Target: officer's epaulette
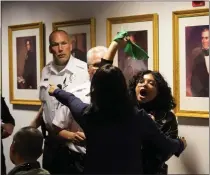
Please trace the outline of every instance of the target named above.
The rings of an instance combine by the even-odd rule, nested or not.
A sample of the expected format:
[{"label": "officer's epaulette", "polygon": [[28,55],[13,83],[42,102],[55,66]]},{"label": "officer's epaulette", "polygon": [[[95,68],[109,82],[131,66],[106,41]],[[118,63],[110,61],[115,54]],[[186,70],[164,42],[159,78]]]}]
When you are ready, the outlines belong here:
[{"label": "officer's epaulette", "polygon": [[52,61],[51,61],[47,64],[46,65],[46,66],[50,66],[52,63]]},{"label": "officer's epaulette", "polygon": [[76,67],[77,67],[84,70],[86,67],[84,66],[76,65]]}]

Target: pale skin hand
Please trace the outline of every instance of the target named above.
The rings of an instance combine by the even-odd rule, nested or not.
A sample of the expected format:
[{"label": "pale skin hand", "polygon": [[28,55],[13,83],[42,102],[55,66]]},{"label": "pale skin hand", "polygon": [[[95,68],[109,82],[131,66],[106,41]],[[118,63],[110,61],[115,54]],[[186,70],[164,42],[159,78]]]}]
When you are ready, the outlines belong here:
[{"label": "pale skin hand", "polygon": [[184,150],[187,146],[187,143],[185,138],[183,137],[179,138],[181,139],[184,145]]},{"label": "pale skin hand", "polygon": [[78,144],[78,145],[85,141],[86,138],[85,137],[84,133],[79,131],[75,133],[75,137],[74,138],[73,143]]},{"label": "pale skin hand", "polygon": [[4,130],[3,130],[1,135],[1,139],[4,139],[10,136],[12,134],[10,134]]},{"label": "pale skin hand", "polygon": [[50,84],[50,87],[48,91],[49,95],[53,95],[54,92],[58,87],[54,85]]},{"label": "pale skin hand", "polygon": [[[179,139],[183,142],[184,146],[184,150],[187,146],[187,143],[185,138],[183,137],[182,137]],[[147,114],[152,118],[155,122],[155,118],[152,114]]]},{"label": "pale skin hand", "polygon": [[79,132],[71,132],[67,130],[61,130],[58,135],[66,139],[71,141],[76,144],[80,144],[80,143],[85,141],[86,138],[83,132],[77,131]]},{"label": "pale skin hand", "polygon": [[[124,38],[119,41],[118,42],[119,47],[124,48],[129,40],[130,40],[130,37],[128,36]],[[131,40],[131,42],[132,42],[132,41]]]},{"label": "pale skin hand", "polygon": [[86,144],[85,140],[86,142],[86,138],[84,132],[82,132],[78,131],[77,133],[76,131],[76,135],[75,138],[81,140],[79,142],[75,141],[77,142],[72,142],[74,143],[81,146],[85,146]]},{"label": "pale skin hand", "polygon": [[103,59],[111,61],[113,61],[115,55],[119,47],[120,48],[124,48],[126,46],[128,39],[129,41],[129,37],[130,36],[126,37],[125,38],[118,41],[119,42],[113,41],[112,42],[109,47],[107,53],[105,54]]},{"label": "pale skin hand", "polygon": [[84,132],[78,131],[76,133],[76,137],[82,138],[82,140],[86,139]]},{"label": "pale skin hand", "polygon": [[79,134],[77,133],[79,132],[69,132],[69,130],[67,135],[69,140],[70,140],[75,143],[82,141],[86,138],[84,136],[84,138]]},{"label": "pale skin hand", "polygon": [[[187,146],[187,143],[185,138],[183,137],[182,137],[179,139],[183,142],[184,146],[184,150]],[[155,118],[152,114],[147,114],[152,118],[155,122]]]},{"label": "pale skin hand", "polygon": [[153,120],[155,121],[155,117],[151,114],[148,114],[152,119]]},{"label": "pale skin hand", "polygon": [[13,133],[14,127],[15,126],[10,123],[3,123],[5,124],[1,124],[1,126],[3,129],[2,137],[4,137],[4,138],[9,136]]}]

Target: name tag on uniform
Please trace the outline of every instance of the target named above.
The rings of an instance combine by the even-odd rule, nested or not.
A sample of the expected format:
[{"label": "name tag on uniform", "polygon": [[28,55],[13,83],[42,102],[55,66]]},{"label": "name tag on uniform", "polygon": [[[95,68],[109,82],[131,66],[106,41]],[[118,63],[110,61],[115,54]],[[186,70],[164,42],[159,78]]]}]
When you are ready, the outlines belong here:
[{"label": "name tag on uniform", "polygon": [[46,101],[46,96],[47,90],[49,86],[49,82],[47,81],[42,81],[39,86],[40,88],[40,96],[39,97],[42,102]]},{"label": "name tag on uniform", "polygon": [[71,92],[73,93],[80,92],[86,89],[87,88],[81,88],[77,89]]},{"label": "name tag on uniform", "polygon": [[46,89],[49,85],[49,82],[47,81],[43,81],[40,83],[40,87],[45,87]]}]

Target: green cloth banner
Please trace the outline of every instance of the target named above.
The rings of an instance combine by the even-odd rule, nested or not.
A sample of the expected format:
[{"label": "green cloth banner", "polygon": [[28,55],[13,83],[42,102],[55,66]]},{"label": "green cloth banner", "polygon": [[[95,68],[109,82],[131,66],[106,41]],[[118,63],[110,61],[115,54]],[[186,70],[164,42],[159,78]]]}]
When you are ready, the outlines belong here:
[{"label": "green cloth banner", "polygon": [[[134,43],[129,40],[128,40],[126,45],[124,49],[124,52],[128,54],[128,55],[132,57],[132,59],[137,60],[147,60],[149,57],[145,51],[140,47]],[[122,32],[120,32],[115,36],[114,41],[118,42],[119,40],[124,38],[128,36],[128,32],[127,32],[123,30],[120,31]]]}]

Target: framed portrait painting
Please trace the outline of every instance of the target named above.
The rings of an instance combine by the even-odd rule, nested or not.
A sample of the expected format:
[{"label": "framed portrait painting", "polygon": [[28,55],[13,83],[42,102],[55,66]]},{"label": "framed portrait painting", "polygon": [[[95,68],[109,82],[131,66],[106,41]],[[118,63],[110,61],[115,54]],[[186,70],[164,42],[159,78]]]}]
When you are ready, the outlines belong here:
[{"label": "framed portrait painting", "polygon": [[118,17],[108,18],[107,21],[107,47],[109,46],[111,42],[117,34],[122,29],[128,32],[129,35],[131,40],[142,48],[149,55],[149,59],[147,60],[135,60],[131,58],[122,50],[124,49],[119,49],[116,54],[114,60],[114,65],[119,67],[122,70],[127,82],[128,82],[131,77],[137,72],[141,70],[157,70],[159,69],[158,52],[158,15],[156,14],[145,14],[147,15],[126,16],[122,17]]},{"label": "framed portrait painting", "polygon": [[198,9],[194,10],[190,10],[178,11],[173,12],[173,42],[174,52],[173,56],[174,74],[174,95],[177,102],[177,107],[175,108],[175,112],[177,116],[197,117],[206,118],[209,116],[209,9]]},{"label": "framed portrait painting", "polygon": [[96,36],[95,27],[95,18],[91,18],[87,19],[83,19],[68,21],[59,22],[55,22],[52,24],[53,28],[53,32],[55,30],[62,30],[66,31],[69,35],[71,39],[72,45],[72,50],[71,52],[72,56],[85,62],[87,62],[87,57],[86,59],[87,52],[90,48],[95,47],[96,43],[96,41],[95,34]]},{"label": "framed portrait painting", "polygon": [[32,105],[40,105],[41,103],[39,100],[39,92],[38,83],[40,82],[41,72],[43,68],[44,64],[43,53],[44,52],[43,47],[43,25],[42,21],[37,23],[24,24],[18,25],[8,26],[9,60],[10,96],[10,100],[11,104]]}]

